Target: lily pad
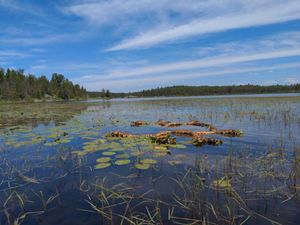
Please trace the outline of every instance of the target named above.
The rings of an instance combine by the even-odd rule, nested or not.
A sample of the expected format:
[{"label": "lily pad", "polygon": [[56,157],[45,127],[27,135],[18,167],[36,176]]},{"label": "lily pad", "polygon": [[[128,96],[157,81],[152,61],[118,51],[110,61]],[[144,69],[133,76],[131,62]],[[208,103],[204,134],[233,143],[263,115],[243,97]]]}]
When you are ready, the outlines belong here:
[{"label": "lily pad", "polygon": [[135,164],[135,168],[142,170],[146,170],[150,168],[150,164],[149,164],[137,163],[139,164]]},{"label": "lily pad", "polygon": [[137,156],[142,156],[144,153],[140,151],[134,151],[130,153],[132,154],[130,155],[134,156],[139,157]]},{"label": "lily pad", "polygon": [[99,163],[106,163],[110,161],[112,159],[109,157],[100,157],[102,158],[98,158],[96,161]]},{"label": "lily pad", "polygon": [[170,145],[170,147],[178,149],[184,149],[187,147],[185,145],[181,144],[176,144],[174,145]]},{"label": "lily pad", "polygon": [[153,153],[153,157],[163,157],[168,155],[168,152],[158,152],[154,154]]},{"label": "lily pad", "polygon": [[124,154],[120,154],[115,156],[116,158],[121,159],[126,159],[130,157],[130,155],[125,153]]},{"label": "lily pad", "polygon": [[216,187],[214,188],[223,189],[230,189],[232,187],[229,179],[225,177],[221,178],[223,179],[216,180],[212,182],[212,186]]},{"label": "lily pad", "polygon": [[163,150],[167,150],[169,149],[165,146],[154,146],[154,148],[153,146],[154,150],[165,151]]},{"label": "lily pad", "polygon": [[140,162],[140,163],[145,164],[156,164],[157,162],[157,160],[148,158],[144,159],[143,158]]},{"label": "lily pad", "polygon": [[128,159],[124,159],[120,160],[116,160],[114,164],[119,165],[119,166],[122,165],[126,165],[130,163],[131,161]]},{"label": "lily pad", "polygon": [[100,163],[96,165],[95,164],[95,169],[101,169],[106,168],[112,165],[110,164],[112,163]]},{"label": "lily pad", "polygon": [[109,151],[101,153],[106,156],[111,156],[116,154],[117,153],[112,151]]}]

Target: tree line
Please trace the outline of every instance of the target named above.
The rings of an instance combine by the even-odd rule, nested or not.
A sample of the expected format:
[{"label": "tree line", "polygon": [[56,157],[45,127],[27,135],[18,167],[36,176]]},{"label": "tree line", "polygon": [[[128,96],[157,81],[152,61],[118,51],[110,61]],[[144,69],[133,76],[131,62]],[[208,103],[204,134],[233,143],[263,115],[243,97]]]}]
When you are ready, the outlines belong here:
[{"label": "tree line", "polygon": [[9,69],[5,70],[0,67],[0,99],[9,100],[19,100],[35,98],[39,99],[50,98],[68,99],[83,98],[87,98],[87,93],[86,89],[82,87],[77,84],[75,85],[61,74],[54,73],[49,81],[46,76],[42,76],[38,77],[30,74],[26,75],[22,69],[17,70],[13,69]]},{"label": "tree line", "polygon": [[98,97],[105,98],[110,98],[114,97],[112,93],[107,89],[106,90],[104,89],[103,88],[101,92],[88,92],[89,97],[94,98],[100,98]]},{"label": "tree line", "polygon": [[[300,93],[300,84],[286,85],[272,85],[268,86],[254,85],[247,84],[249,85],[242,85],[220,86],[179,86],[163,87],[135,92],[123,93],[113,93],[109,92],[109,97],[112,98],[137,97],[149,97],[172,96],[185,96],[218,95],[243,94],[257,94],[280,93]],[[89,96],[96,97],[108,97],[104,95],[106,92],[102,90],[102,92],[89,92]]]},{"label": "tree line", "polygon": [[[189,96],[212,95],[217,95],[240,94],[255,94],[278,93],[295,93],[300,92],[300,84],[288,85],[273,85],[269,86],[253,85],[247,84],[249,85],[243,85],[221,86],[177,86],[156,88],[156,89],[145,90],[138,92],[129,93],[128,95],[139,97],[149,97],[170,96]],[[124,96],[121,93],[120,96]]]}]

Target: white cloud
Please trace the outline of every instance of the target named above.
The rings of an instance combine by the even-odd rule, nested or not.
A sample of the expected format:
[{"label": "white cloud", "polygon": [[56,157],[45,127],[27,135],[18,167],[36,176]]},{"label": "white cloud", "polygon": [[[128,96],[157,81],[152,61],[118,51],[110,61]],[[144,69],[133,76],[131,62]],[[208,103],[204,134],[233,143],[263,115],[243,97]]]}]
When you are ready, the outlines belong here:
[{"label": "white cloud", "polygon": [[36,36],[38,35],[33,35],[29,37],[27,36],[8,36],[0,37],[0,44],[3,44],[13,46],[39,46],[46,45],[51,43],[64,42],[68,41],[70,44],[70,42],[74,42],[83,41],[81,40],[89,35],[89,34],[85,32],[79,32],[75,34],[71,33],[59,34],[47,34]]},{"label": "white cloud", "polygon": [[300,48],[296,48],[294,49],[283,49],[265,52],[261,52],[252,54],[248,54],[227,56],[218,56],[195,60],[177,62],[167,63],[169,64],[153,65],[139,68],[135,69],[131,69],[118,71],[118,70],[105,74],[101,76],[102,79],[106,79],[108,78],[113,79],[133,77],[142,77],[147,76],[153,74],[166,73],[179,71],[183,71],[195,69],[216,67],[223,66],[232,65],[240,63],[251,62],[262,60],[267,60],[279,58],[296,56],[300,56]]},{"label": "white cloud", "polygon": [[264,52],[282,49],[291,49],[300,48],[300,31],[292,31],[290,32],[280,33],[273,35],[264,37],[263,39],[254,40],[252,39],[240,41],[231,42],[227,43],[215,43],[212,45],[207,46],[198,48],[198,55],[203,56],[216,55],[249,54],[260,52]]},{"label": "white cloud", "polygon": [[127,1],[113,0],[108,1],[100,0],[95,0],[91,1],[74,1],[72,4],[61,8],[63,12],[81,17],[87,20],[91,25],[98,26],[111,26],[126,33],[127,39],[106,50],[111,51],[140,48],[146,48],[161,44],[173,42],[212,33],[223,32],[228,30],[252,27],[280,23],[288,21],[300,19],[300,5],[298,0],[228,0],[224,1],[220,0],[187,0],[183,1],[165,0],[154,1],[152,0],[125,0]]},{"label": "white cloud", "polygon": [[30,54],[19,51],[11,50],[1,50],[0,53],[0,57],[5,58],[22,58],[26,57],[31,56]]},{"label": "white cloud", "polygon": [[173,42],[179,40],[201,35],[226,31],[228,30],[266,25],[285,22],[287,21],[300,19],[300,6],[299,1],[291,0],[289,1],[260,1],[265,4],[260,4],[255,1],[242,1],[246,4],[236,8],[236,12],[232,13],[227,7],[222,14],[214,15],[204,16],[182,25],[175,25],[172,27],[160,31],[154,30],[156,31],[151,30],[145,31],[131,38],[127,39],[107,50],[112,51],[139,48],[145,48],[164,43]]},{"label": "white cloud", "polygon": [[36,6],[36,5],[25,3],[25,1],[9,0],[0,0],[0,7],[4,7],[11,10],[18,12],[20,12],[37,16],[41,16],[45,13],[41,10],[42,9]]},{"label": "white cloud", "polygon": [[[171,13],[176,13],[176,17],[171,18],[178,22],[190,18],[211,8],[223,5],[220,1],[211,0],[209,1],[187,0],[183,1],[163,0],[158,1],[148,0],[125,0],[127,1],[115,0],[106,1],[100,0],[96,1],[79,1],[79,2],[62,8],[62,12],[70,13],[84,18],[95,25],[119,24],[119,22],[126,23],[137,23],[135,24],[146,22],[160,22],[169,20]],[[234,1],[230,0],[227,2],[228,6],[232,6]]]},{"label": "white cloud", "polygon": [[[287,64],[273,65],[261,67],[254,66],[234,67],[235,68],[227,67],[223,67],[208,71],[192,72],[181,72],[165,74],[158,74],[154,77],[148,77],[130,78],[123,80],[116,79],[108,80],[93,76],[94,75],[86,76],[83,80],[83,78],[72,79],[77,83],[81,84],[88,88],[88,90],[99,90],[99,87],[103,87],[115,91],[137,91],[143,89],[148,86],[149,87],[167,86],[179,84],[185,84],[186,81],[195,80],[195,82],[200,81],[200,78],[211,77],[212,80],[219,76],[236,75],[244,75],[248,77],[253,75],[257,75],[263,73],[268,74],[270,70],[275,71],[285,71],[289,69],[300,69],[300,63],[285,63]],[[293,77],[284,82],[292,83],[296,83],[297,79]],[[241,83],[244,79],[238,79],[237,82]],[[188,82],[189,85],[195,85],[195,83]],[[266,83],[265,83],[265,85],[271,85]],[[281,83],[277,81],[273,82]],[[252,83],[255,84],[255,81]]]},{"label": "white cloud", "polygon": [[[150,81],[155,79],[155,81],[170,79],[172,79],[172,81],[197,78],[203,77],[214,76],[224,75],[228,74],[247,73],[261,72],[264,71],[270,73],[275,71],[273,70],[279,70],[296,68],[300,68],[300,63],[284,63],[284,64],[264,66],[251,65],[243,66],[237,66],[233,67],[229,66],[224,66],[216,68],[203,71],[191,72],[181,72],[183,71],[175,72],[171,72],[173,73],[168,72],[155,74],[156,75],[149,78],[141,76],[139,77],[129,77],[123,78],[127,81],[141,80],[145,81],[148,80]],[[81,81],[92,82],[99,82],[106,81],[113,82],[119,79],[110,78],[102,76],[92,75],[87,75],[76,79],[79,83]],[[125,82],[122,78],[121,82]]]}]

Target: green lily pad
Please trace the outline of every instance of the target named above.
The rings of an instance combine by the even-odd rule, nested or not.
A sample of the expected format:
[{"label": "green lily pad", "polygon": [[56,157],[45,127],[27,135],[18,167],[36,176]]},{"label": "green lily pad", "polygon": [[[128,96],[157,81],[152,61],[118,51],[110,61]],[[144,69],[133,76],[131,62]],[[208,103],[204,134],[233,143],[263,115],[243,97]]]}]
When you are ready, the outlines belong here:
[{"label": "green lily pad", "polygon": [[130,163],[131,161],[128,159],[124,159],[120,160],[116,160],[114,164],[119,165],[119,166],[122,165],[126,165]]},{"label": "green lily pad", "polygon": [[55,142],[59,144],[63,143],[67,143],[71,142],[71,139],[60,139],[56,141]]},{"label": "green lily pad", "polygon": [[134,151],[130,153],[132,154],[130,155],[134,156],[139,157],[137,156],[142,156],[144,153],[140,151]]},{"label": "green lily pad", "polygon": [[145,164],[156,164],[157,162],[157,160],[148,158],[140,160],[140,163]]},{"label": "green lily pad", "polygon": [[170,145],[170,147],[178,149],[184,149],[187,147],[185,145],[181,144],[176,144],[174,145]]},{"label": "green lily pad", "polygon": [[223,189],[230,189],[232,187],[229,179],[225,177],[221,178],[223,179],[216,180],[212,182],[212,186],[216,187],[214,188]]},{"label": "green lily pad", "polygon": [[106,156],[111,156],[116,154],[117,153],[112,151],[109,151],[101,153]]},{"label": "green lily pad", "polygon": [[166,152],[158,152],[154,154],[153,153],[153,157],[163,157],[168,155],[168,153]]},{"label": "green lily pad", "polygon": [[154,146],[154,148],[153,146],[154,150],[162,151],[167,150],[169,149],[165,146]]},{"label": "green lily pad", "polygon": [[135,168],[142,170],[146,170],[150,168],[150,164],[149,164],[137,163],[139,164],[135,164]]},{"label": "green lily pad", "polygon": [[95,169],[101,169],[106,168],[112,165],[110,164],[112,163],[100,163],[96,165],[95,164]]},{"label": "green lily pad", "polygon": [[120,154],[115,156],[116,158],[121,159],[126,159],[130,157],[130,155],[125,153],[124,154]]},{"label": "green lily pad", "polygon": [[112,159],[109,157],[101,157],[96,160],[98,163],[106,163],[110,161]]}]

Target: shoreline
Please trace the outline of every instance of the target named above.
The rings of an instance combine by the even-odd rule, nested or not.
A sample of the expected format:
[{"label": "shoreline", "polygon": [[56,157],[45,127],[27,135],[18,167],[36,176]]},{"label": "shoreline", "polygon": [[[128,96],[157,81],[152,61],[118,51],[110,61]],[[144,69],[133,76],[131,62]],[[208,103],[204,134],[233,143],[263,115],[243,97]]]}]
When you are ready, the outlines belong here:
[{"label": "shoreline", "polygon": [[205,99],[214,98],[237,98],[242,97],[240,98],[247,97],[300,97],[300,92],[290,92],[286,93],[255,93],[233,94],[229,94],[219,95],[215,94],[209,95],[190,95],[192,96],[185,95],[163,96],[152,96],[138,97],[140,96],[132,97],[125,97],[97,98],[95,97],[91,98],[69,99],[68,100],[64,99],[39,99],[17,100],[0,100],[0,105],[11,104],[34,103],[49,103],[70,102],[74,102],[78,101],[78,102],[82,101],[87,102],[110,101],[115,101],[122,100],[126,101],[145,100],[158,100],[171,99],[184,98],[188,99],[199,98],[207,98]]}]

